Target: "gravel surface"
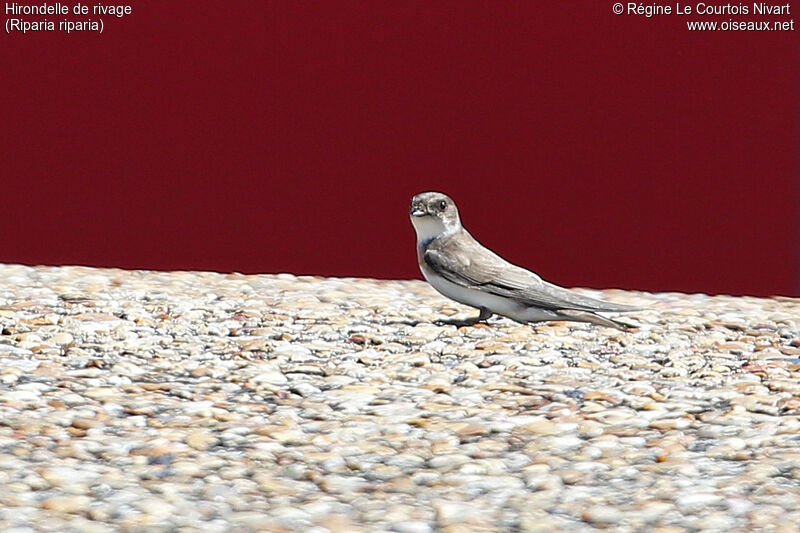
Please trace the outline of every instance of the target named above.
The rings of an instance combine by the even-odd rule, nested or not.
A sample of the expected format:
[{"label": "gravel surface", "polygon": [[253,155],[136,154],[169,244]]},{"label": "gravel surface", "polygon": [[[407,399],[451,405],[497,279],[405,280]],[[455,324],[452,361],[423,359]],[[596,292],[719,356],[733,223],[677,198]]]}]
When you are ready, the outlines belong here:
[{"label": "gravel surface", "polygon": [[628,333],[586,324],[553,323],[527,327],[502,318],[474,327],[436,326],[431,320],[473,312],[442,298],[423,282],[184,272],[165,273],[81,268],[0,266],[0,532],[277,531],[350,532],[575,531],[796,531],[800,518],[800,300],[586,290],[584,294],[649,308],[627,316],[642,326]]}]

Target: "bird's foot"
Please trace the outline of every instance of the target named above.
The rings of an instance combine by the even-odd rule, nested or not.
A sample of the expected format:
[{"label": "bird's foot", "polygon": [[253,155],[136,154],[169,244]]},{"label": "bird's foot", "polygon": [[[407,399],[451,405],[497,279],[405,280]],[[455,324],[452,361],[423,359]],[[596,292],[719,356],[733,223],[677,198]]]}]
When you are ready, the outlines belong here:
[{"label": "bird's foot", "polygon": [[396,321],[390,321],[385,323],[388,324],[392,325],[396,324],[403,325],[408,325],[414,327],[422,323],[425,323],[425,321],[413,320],[394,320]]},{"label": "bird's foot", "polygon": [[400,320],[387,322],[387,324],[394,325],[406,325],[414,327],[420,324],[431,323],[438,326],[453,325],[457,327],[461,327],[479,325],[485,325],[483,324],[479,324],[480,321],[476,319],[467,319],[463,320],[453,319],[448,320],[442,319],[444,320],[435,320],[431,322],[420,320]]},{"label": "bird's foot", "polygon": [[436,325],[453,325],[457,327],[466,327],[473,326],[488,319],[493,314],[485,309],[480,309],[480,312],[478,316],[465,319],[446,319],[438,320],[433,323]]},{"label": "bird's foot", "polygon": [[464,327],[473,326],[479,323],[479,320],[476,318],[470,318],[466,319],[443,319],[434,321],[433,323],[438,326],[451,325],[458,327]]}]

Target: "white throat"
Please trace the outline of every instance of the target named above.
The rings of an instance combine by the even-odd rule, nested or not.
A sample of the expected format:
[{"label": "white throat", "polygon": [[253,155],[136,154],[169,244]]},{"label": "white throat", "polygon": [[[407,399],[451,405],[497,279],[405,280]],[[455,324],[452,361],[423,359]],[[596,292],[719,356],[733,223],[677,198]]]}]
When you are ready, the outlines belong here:
[{"label": "white throat", "polygon": [[412,216],[411,221],[417,235],[417,243],[427,242],[432,239],[453,234],[457,232],[459,228],[459,223],[446,225],[440,218],[432,216],[416,217]]}]

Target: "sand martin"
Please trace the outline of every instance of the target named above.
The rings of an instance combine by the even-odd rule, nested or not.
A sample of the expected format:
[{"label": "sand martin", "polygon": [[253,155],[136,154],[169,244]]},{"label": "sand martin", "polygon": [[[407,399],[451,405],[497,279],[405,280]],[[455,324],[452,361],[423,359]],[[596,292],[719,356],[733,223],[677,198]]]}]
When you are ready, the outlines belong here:
[{"label": "sand martin", "polygon": [[457,206],[447,195],[436,192],[426,192],[417,195],[411,200],[410,217],[417,235],[417,253],[419,266],[425,278],[438,292],[455,301],[477,308],[481,313],[471,320],[443,322],[459,325],[471,325],[487,319],[493,314],[501,315],[522,323],[556,320],[589,322],[622,330],[626,325],[595,313],[598,312],[621,312],[639,310],[633,307],[608,302],[579,295],[569,290],[547,282],[531,271],[510,263],[482,245],[462,226]]}]

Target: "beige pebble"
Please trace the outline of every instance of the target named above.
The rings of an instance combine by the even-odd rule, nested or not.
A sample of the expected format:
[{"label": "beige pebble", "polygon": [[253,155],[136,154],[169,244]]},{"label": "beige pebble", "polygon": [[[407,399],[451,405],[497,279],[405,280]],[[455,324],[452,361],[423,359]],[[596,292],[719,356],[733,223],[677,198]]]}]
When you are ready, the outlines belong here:
[{"label": "beige pebble", "polygon": [[215,436],[204,431],[194,431],[186,437],[186,444],[195,449],[203,451],[217,444],[218,438]]},{"label": "beige pebble", "polygon": [[45,499],[41,503],[42,508],[59,513],[80,513],[85,512],[88,508],[91,500],[85,496],[75,496],[56,496]]},{"label": "beige pebble", "polygon": [[55,344],[60,345],[66,345],[70,344],[74,342],[74,337],[70,333],[64,332],[60,332],[50,337],[49,341]]}]

